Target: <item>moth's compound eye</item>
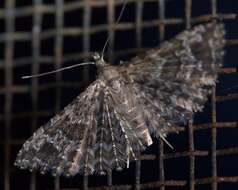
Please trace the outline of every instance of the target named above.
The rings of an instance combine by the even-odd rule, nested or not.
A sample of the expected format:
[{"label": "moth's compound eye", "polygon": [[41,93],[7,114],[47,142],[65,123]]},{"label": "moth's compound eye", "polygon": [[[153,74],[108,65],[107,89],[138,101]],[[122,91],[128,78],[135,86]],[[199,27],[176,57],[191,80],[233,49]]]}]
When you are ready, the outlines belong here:
[{"label": "moth's compound eye", "polygon": [[93,59],[96,61],[100,59],[100,57],[99,53],[95,52],[93,55]]}]

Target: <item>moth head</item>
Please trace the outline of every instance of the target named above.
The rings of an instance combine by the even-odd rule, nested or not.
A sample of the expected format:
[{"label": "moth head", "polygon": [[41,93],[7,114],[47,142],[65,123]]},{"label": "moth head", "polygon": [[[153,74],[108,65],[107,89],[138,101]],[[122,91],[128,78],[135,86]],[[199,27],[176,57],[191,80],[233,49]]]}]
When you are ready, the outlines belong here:
[{"label": "moth head", "polygon": [[101,67],[106,66],[107,65],[103,58],[103,56],[100,56],[100,54],[96,52],[93,54],[93,58],[95,62],[96,66]]},{"label": "moth head", "polygon": [[93,58],[95,61],[96,62],[101,59],[101,57],[99,53],[97,52],[96,51],[93,55]]}]

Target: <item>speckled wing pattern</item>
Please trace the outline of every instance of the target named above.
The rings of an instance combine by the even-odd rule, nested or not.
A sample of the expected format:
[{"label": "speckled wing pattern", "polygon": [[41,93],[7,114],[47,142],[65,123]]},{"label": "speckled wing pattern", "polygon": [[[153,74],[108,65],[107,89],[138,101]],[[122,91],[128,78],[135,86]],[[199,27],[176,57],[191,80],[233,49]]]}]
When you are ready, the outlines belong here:
[{"label": "speckled wing pattern", "polygon": [[[98,79],[92,84],[80,95],[60,113],[53,118],[45,125],[39,128],[28,141],[24,143],[23,147],[19,152],[15,164],[23,169],[28,168],[32,170],[38,169],[43,174],[50,170],[53,175],[59,175],[72,176],[78,173],[83,173],[86,175],[94,173],[100,174],[104,174],[114,168],[120,170],[130,163],[128,161],[137,159],[141,151],[145,149],[145,145],[150,145],[152,142],[147,128],[144,124],[141,111],[135,105],[135,100],[131,94],[122,77],[121,79],[111,81],[110,86],[106,86],[104,80]],[[148,132],[143,136],[144,131]],[[123,103],[127,104],[126,108]]]},{"label": "speckled wing pattern", "polygon": [[145,118],[148,124],[150,132],[161,138],[165,139],[166,135],[171,127],[185,123],[192,118],[194,112],[201,111],[207,99],[207,95],[211,93],[212,89],[211,87],[215,86],[219,69],[222,65],[224,53],[225,38],[224,40],[225,30],[223,24],[209,23],[209,24],[197,26],[190,30],[185,31],[178,35],[173,39],[167,42],[163,43],[159,49],[153,49],[148,51],[143,55],[138,56],[134,58],[128,63],[121,66],[121,70],[125,71],[125,76],[129,77],[133,84],[135,91],[138,95],[138,98],[143,106]]},{"label": "speckled wing pattern", "polygon": [[117,76],[108,82],[101,76],[62,111],[54,117],[45,125],[39,128],[30,139],[25,142],[17,157],[15,164],[23,169],[28,168],[32,170],[38,169],[43,173],[50,171],[55,175],[61,175],[72,176],[78,173],[91,174],[95,173],[104,174],[114,168],[121,169],[129,165],[129,161],[138,159],[141,152],[152,143],[151,135],[165,139],[169,129],[192,118],[192,113],[202,110],[203,106],[207,99],[207,95],[211,92],[211,87],[215,85],[219,68],[222,64],[225,31],[223,24],[211,24],[199,25],[178,35],[173,39],[162,44],[160,48],[149,50],[143,55],[138,56],[120,66],[113,66],[117,71]]}]

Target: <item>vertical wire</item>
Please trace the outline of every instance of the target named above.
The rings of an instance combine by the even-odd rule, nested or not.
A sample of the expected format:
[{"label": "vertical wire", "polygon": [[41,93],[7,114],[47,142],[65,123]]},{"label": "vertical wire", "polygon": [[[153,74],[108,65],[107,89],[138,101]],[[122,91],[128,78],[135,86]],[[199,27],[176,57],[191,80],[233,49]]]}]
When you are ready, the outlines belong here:
[{"label": "vertical wire", "polygon": [[[160,43],[164,40],[165,32],[165,27],[164,23],[165,17],[165,0],[158,0],[159,10],[159,18],[160,22],[159,27],[159,37]],[[159,139],[159,178],[162,183],[162,185],[165,181],[164,163],[164,141],[161,139]],[[160,190],[165,190],[165,186],[163,184],[161,187],[160,185]]]},{"label": "vertical wire", "polygon": [[217,130],[215,126],[216,120],[216,91],[215,87],[213,87],[212,92],[212,124],[212,132],[211,153],[212,159],[211,157],[212,167],[212,178],[213,176],[212,185],[212,190],[217,190],[217,160],[216,149],[217,145],[216,140],[217,134]]},{"label": "vertical wire", "polygon": [[217,0],[211,0],[211,4],[212,8],[211,6],[212,12],[212,16],[213,18],[217,18]]},{"label": "vertical wire", "polygon": [[[212,90],[212,101],[211,105],[212,109],[212,121],[211,142],[211,153],[212,171],[212,178],[213,178],[211,186],[212,190],[217,190],[218,186],[217,181],[217,156],[216,154],[217,144],[216,140],[217,136],[217,130],[215,126],[217,118],[216,117],[216,87],[213,87]],[[217,0],[211,0],[212,16],[213,18],[217,18]],[[215,20],[214,21],[215,23]]]},{"label": "vertical wire", "polygon": [[[84,0],[83,15],[84,15],[83,20],[83,50],[84,54],[87,54],[90,50],[90,35],[89,31],[91,19],[91,9],[89,0]],[[89,68],[88,66],[84,66],[83,69],[83,80],[84,84],[88,83],[89,79]],[[83,189],[86,190],[88,189],[88,175],[84,175],[83,178]]]},{"label": "vertical wire", "polygon": [[[54,47],[55,59],[55,69],[63,68],[62,67],[63,61],[63,37],[62,33],[64,25],[64,8],[63,10],[64,4],[64,0],[56,0],[56,14],[55,12],[56,34]],[[58,112],[60,109],[61,100],[62,92],[60,88],[61,87],[57,85],[56,90],[56,97],[55,108],[55,112]],[[55,190],[59,190],[60,188],[60,177],[56,176],[54,182],[54,188]],[[56,74],[56,83],[59,84],[62,80],[62,74],[63,73],[59,72],[57,73]]]},{"label": "vertical wire", "polygon": [[137,160],[135,164],[135,190],[140,190],[141,189],[140,185],[141,177],[141,160]]},{"label": "vertical wire", "polygon": [[[142,45],[142,31],[143,13],[143,1],[139,0],[138,0],[136,4],[136,36],[136,47],[140,49]],[[141,161],[140,159],[135,162],[135,188],[136,190],[140,190],[141,172]]]},{"label": "vertical wire", "polygon": [[10,144],[11,136],[11,128],[10,130],[12,115],[11,110],[13,98],[13,95],[11,91],[11,87],[13,84],[13,68],[14,46],[14,42],[11,36],[12,36],[15,29],[14,24],[15,26],[14,14],[15,0],[8,0],[4,3],[6,3],[6,13],[5,17],[6,21],[6,35],[5,58],[5,88],[6,86],[5,101],[4,113],[5,119],[5,138],[4,169],[4,189],[6,190],[10,190],[10,156],[11,148]]},{"label": "vertical wire", "polygon": [[185,20],[186,24],[185,22],[186,28],[187,29],[191,28],[191,18],[192,4],[192,0],[186,0],[185,11]]},{"label": "vertical wire", "polygon": [[192,118],[189,122],[188,130],[189,136],[189,147],[190,163],[190,180],[189,182],[190,190],[194,190],[195,188],[195,164],[194,147],[194,136],[193,123]]},{"label": "vertical wire", "polygon": [[[108,50],[107,48],[108,54],[108,59],[110,63],[112,63],[114,59],[113,57],[113,53],[115,37],[114,31],[115,17],[115,4],[114,0],[109,0],[107,1],[108,7],[108,11],[107,9],[108,15],[107,14],[108,22],[108,36],[110,36],[110,39],[108,43]],[[109,186],[109,189],[112,185],[112,171],[109,171],[107,174],[107,186]]]},{"label": "vertical wire", "polygon": [[[62,67],[63,61],[62,63],[63,55],[63,39],[62,32],[64,25],[64,12],[63,8],[64,4],[64,0],[57,0],[56,3],[56,13],[55,17],[56,29],[56,33],[54,49],[55,57],[55,69],[58,69]],[[57,86],[56,93],[56,103],[55,112],[57,112],[60,108],[61,93],[61,89],[58,87]],[[58,72],[57,74],[56,72],[56,81],[57,83],[61,82],[62,78],[62,73]]]},{"label": "vertical wire", "polygon": [[[83,21],[83,52],[86,56],[90,51],[90,34],[91,16],[91,11],[90,0],[84,0],[84,9],[83,16],[84,14]],[[89,81],[89,66],[87,65],[86,64],[83,68],[83,79],[84,84],[87,84]]]},{"label": "vertical wire", "polygon": [[112,170],[109,170],[107,174],[107,183],[108,189],[111,189],[112,185]]},{"label": "vertical wire", "polygon": [[[189,144],[189,153],[190,167],[189,172],[190,170],[189,181],[189,186],[190,190],[195,190],[195,162],[194,149],[195,151],[194,144],[194,132],[193,125],[193,121],[192,118],[189,122],[188,126]],[[186,29],[187,29],[191,28],[191,24],[192,6],[192,0],[186,0],[185,13]]]},{"label": "vertical wire", "polygon": [[164,40],[165,34],[165,0],[158,0],[159,6],[159,21],[160,19],[159,32],[160,32],[159,35],[160,42],[162,42]]},{"label": "vertical wire", "polygon": [[86,175],[82,176],[84,177],[83,180],[83,188],[84,190],[88,190],[88,176]]},{"label": "vertical wire", "polygon": [[142,27],[143,11],[143,2],[142,0],[138,0],[136,4],[136,8],[137,6],[136,11],[136,39],[137,45],[136,43],[137,48],[141,48],[142,44]]},{"label": "vertical wire", "polygon": [[[39,6],[41,6],[42,2],[42,0],[35,0],[33,1],[34,5],[33,24],[32,39],[33,58],[32,63],[32,74],[35,75],[39,73],[39,69],[40,63],[39,64],[40,54],[40,37],[42,20],[42,16],[40,12],[38,11]],[[39,88],[38,78],[34,78],[32,79],[31,88],[32,103],[32,107],[34,114],[32,120],[32,131],[36,131],[35,130],[37,126],[37,118],[36,114],[35,114],[37,110],[38,94],[38,86]],[[31,181],[30,188],[31,190],[35,190],[36,188],[36,174],[34,171],[31,176]]]},{"label": "vertical wire", "polygon": [[116,10],[115,0],[106,0],[108,1],[107,5],[108,3],[108,16],[107,14],[108,22],[108,36],[110,36],[111,37],[109,41],[107,52],[108,52],[108,59],[110,63],[113,63],[114,59],[113,55],[114,51],[115,32],[116,31],[115,20],[115,8]]}]

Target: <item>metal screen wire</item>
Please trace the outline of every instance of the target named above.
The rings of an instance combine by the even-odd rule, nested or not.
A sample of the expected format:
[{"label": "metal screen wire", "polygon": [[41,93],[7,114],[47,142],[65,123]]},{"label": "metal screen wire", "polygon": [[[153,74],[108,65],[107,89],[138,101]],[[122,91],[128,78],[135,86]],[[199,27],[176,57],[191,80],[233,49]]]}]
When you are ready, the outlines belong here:
[{"label": "metal screen wire", "polygon": [[[231,87],[238,83],[236,55],[238,44],[237,0],[145,0],[128,0],[128,5],[120,23],[114,28],[115,21],[122,7],[124,1],[119,0],[7,0],[1,0],[0,5],[0,139],[1,144],[0,153],[0,189],[8,190],[13,189],[69,189],[162,189],[206,189],[213,190],[238,189],[238,173],[237,120],[238,93],[237,88],[222,92],[223,88]],[[174,150],[169,149],[162,141],[156,141],[151,148],[142,155],[140,160],[121,172],[114,172],[106,176],[82,176],[78,175],[73,178],[54,178],[49,175],[43,176],[36,172],[23,171],[13,166],[14,159],[24,141],[32,135],[33,131],[43,124],[81,92],[95,79],[95,68],[90,66],[83,67],[46,77],[27,80],[20,80],[22,75],[37,74],[88,60],[94,51],[101,51],[107,36],[112,35],[106,55],[107,60],[113,63],[117,63],[122,59],[127,59],[147,49],[158,46],[163,40],[171,38],[179,32],[194,25],[207,22],[217,17],[226,24],[227,32],[226,56],[224,66],[221,70],[218,84],[206,106],[204,111],[196,116],[194,123],[190,122],[188,126],[180,128],[181,133],[169,135],[168,140],[174,145]]]}]

